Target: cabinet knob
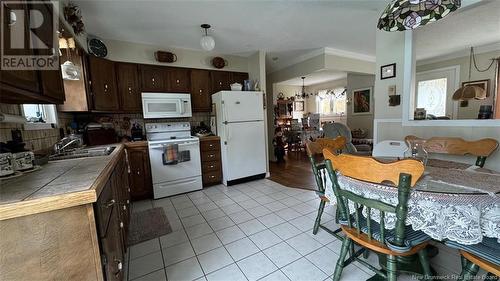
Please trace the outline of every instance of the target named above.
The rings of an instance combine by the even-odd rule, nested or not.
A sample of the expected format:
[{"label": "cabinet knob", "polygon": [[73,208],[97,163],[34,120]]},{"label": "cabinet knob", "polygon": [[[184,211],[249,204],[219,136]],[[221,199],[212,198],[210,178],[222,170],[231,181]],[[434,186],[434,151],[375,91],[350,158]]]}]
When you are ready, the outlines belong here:
[{"label": "cabinet knob", "polygon": [[213,144],[209,144],[210,149],[212,146],[213,148]]},{"label": "cabinet knob", "polygon": [[223,86],[222,85],[222,82],[220,80],[219,85]]},{"label": "cabinet knob", "polygon": [[[130,204],[130,200],[127,199],[126,202],[126,204]],[[130,189],[129,190],[130,192]]]},{"label": "cabinet knob", "polygon": [[179,78],[178,80],[177,78],[176,83],[179,84],[180,82]]},{"label": "cabinet knob", "polygon": [[132,88],[130,87],[128,87],[129,94],[132,94]]},{"label": "cabinet knob", "polygon": [[140,175],[140,171],[138,169],[137,174],[138,175]]},{"label": "cabinet knob", "polygon": [[107,208],[110,208],[111,207],[116,203],[115,199],[112,199],[110,200],[106,203],[103,205]]},{"label": "cabinet knob", "polygon": [[122,222],[120,222],[120,228],[124,228],[124,223]]},{"label": "cabinet knob", "polygon": [[200,88],[199,93],[202,94],[203,90],[201,89]]},{"label": "cabinet knob", "polygon": [[126,205],[123,205],[123,210],[126,211],[127,209]]},{"label": "cabinet knob", "polygon": [[107,93],[108,89],[108,85],[106,84],[104,84],[104,92]]},{"label": "cabinet knob", "polygon": [[210,165],[209,168],[214,168],[214,166],[212,165]]},{"label": "cabinet knob", "polygon": [[210,178],[215,178],[215,176],[213,175],[211,175]]}]

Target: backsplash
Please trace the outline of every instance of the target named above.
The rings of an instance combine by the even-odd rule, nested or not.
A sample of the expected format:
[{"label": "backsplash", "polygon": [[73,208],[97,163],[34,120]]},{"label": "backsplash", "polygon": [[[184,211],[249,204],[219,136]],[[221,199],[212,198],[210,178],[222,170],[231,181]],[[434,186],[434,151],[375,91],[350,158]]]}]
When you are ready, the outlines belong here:
[{"label": "backsplash", "polygon": [[[141,125],[144,131],[144,123],[174,122],[182,122],[189,121],[192,127],[197,126],[202,122],[208,125],[210,120],[210,113],[193,113],[192,118],[160,119],[144,119],[142,114],[88,113],[70,113],[58,112],[59,126],[65,129],[66,133],[73,121],[84,125],[90,122],[99,122],[103,120],[112,123],[118,137],[127,136],[131,135],[130,129],[133,124],[137,123]],[[0,142],[6,142],[12,140],[11,130],[16,129],[21,130],[25,148],[34,151],[44,150],[52,147],[60,138],[59,128],[38,130],[24,130],[23,124],[7,123],[0,123]],[[15,115],[22,115],[20,105],[10,104],[0,104],[0,112]]]},{"label": "backsplash", "polygon": [[[58,128],[51,129],[35,130],[24,130],[22,124],[8,123],[0,123],[0,142],[6,142],[12,140],[11,129],[17,129],[21,130],[24,143],[26,144],[24,148],[35,151],[43,150],[51,147],[58,141],[60,137]],[[0,112],[8,114],[17,115],[22,115],[21,112],[20,105],[10,104],[0,104]]]}]

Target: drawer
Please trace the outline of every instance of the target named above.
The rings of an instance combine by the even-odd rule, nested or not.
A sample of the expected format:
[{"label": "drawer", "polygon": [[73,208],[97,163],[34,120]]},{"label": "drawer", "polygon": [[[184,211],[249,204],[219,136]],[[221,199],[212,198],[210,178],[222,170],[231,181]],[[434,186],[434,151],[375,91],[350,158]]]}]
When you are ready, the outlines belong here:
[{"label": "drawer", "polygon": [[201,141],[200,144],[201,150],[202,152],[207,151],[220,151],[220,141]]},{"label": "drawer", "polygon": [[202,153],[201,151],[201,156],[202,162],[213,161],[219,161],[220,159],[220,151],[203,151]]},{"label": "drawer", "polygon": [[203,179],[203,184],[212,183],[217,183],[221,182],[221,175],[220,171],[217,171],[213,172],[203,173],[202,177]]},{"label": "drawer", "polygon": [[221,169],[221,165],[220,161],[213,161],[209,162],[203,162],[202,165],[202,170],[203,172],[207,172],[220,171]]},{"label": "drawer", "polygon": [[99,229],[99,234],[102,238],[106,235],[107,229],[114,205],[115,205],[116,201],[114,198],[111,184],[111,181],[109,181],[103,189],[96,203],[95,207],[97,224]]}]

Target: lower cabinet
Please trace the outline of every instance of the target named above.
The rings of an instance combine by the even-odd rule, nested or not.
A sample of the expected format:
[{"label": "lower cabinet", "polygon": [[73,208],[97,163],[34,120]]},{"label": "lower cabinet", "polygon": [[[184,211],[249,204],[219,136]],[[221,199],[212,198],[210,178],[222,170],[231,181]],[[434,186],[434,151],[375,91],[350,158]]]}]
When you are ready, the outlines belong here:
[{"label": "lower cabinet", "polygon": [[150,164],[148,147],[146,142],[142,142],[138,145],[137,143],[133,143],[129,145],[126,145],[130,166],[129,180],[130,184],[130,196],[132,201],[147,199],[153,199],[153,188]]},{"label": "lower cabinet", "polygon": [[214,136],[212,137],[208,137],[200,138],[200,146],[202,165],[202,177],[203,187],[207,186],[221,183],[222,179],[222,171],[220,141],[219,137]]},{"label": "lower cabinet", "polygon": [[128,168],[127,159],[124,151],[106,184],[94,206],[100,244],[102,269],[106,280],[123,280],[123,271],[124,259],[127,246],[129,221],[130,215],[130,200],[128,180]]}]

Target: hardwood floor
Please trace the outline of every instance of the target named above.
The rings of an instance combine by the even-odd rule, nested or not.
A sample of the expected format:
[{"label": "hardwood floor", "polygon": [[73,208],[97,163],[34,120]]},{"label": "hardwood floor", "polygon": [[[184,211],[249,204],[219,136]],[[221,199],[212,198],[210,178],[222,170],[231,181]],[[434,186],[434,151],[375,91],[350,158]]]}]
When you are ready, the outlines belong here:
[{"label": "hardwood floor", "polygon": [[307,157],[306,153],[302,151],[303,152],[294,152],[288,153],[285,157],[285,162],[283,163],[270,162],[270,175],[269,179],[271,180],[289,187],[299,188],[311,190],[317,190],[316,185],[314,177],[309,160]]}]

